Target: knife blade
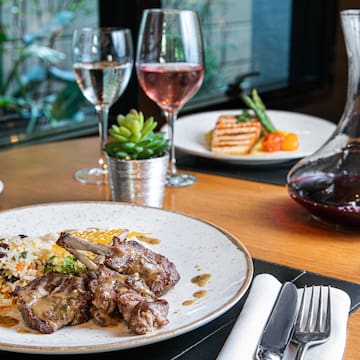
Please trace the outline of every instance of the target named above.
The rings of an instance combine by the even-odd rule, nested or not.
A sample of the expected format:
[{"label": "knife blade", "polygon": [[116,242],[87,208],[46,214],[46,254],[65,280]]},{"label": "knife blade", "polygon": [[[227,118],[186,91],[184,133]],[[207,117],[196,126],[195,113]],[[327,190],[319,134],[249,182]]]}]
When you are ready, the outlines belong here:
[{"label": "knife blade", "polygon": [[265,327],[261,338],[257,348],[256,355],[256,360],[278,360],[282,359],[285,351],[290,341],[293,332],[296,315],[296,310],[298,298],[296,286],[292,282],[287,282],[282,285],[279,293]]}]

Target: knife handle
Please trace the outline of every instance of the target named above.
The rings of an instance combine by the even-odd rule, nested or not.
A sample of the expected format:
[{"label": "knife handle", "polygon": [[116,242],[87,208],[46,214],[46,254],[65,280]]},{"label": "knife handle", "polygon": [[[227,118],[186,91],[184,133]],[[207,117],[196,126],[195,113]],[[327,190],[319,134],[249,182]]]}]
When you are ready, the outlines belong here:
[{"label": "knife handle", "polygon": [[257,360],[281,360],[282,358],[283,357],[278,354],[274,353],[270,351],[261,351],[261,350],[257,352],[256,357]]}]

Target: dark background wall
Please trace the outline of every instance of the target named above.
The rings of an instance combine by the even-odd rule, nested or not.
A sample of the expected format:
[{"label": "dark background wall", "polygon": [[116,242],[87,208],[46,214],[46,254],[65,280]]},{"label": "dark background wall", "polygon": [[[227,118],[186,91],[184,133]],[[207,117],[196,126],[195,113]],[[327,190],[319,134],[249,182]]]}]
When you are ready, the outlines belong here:
[{"label": "dark background wall", "polygon": [[[334,56],[334,60],[332,64],[333,83],[330,89],[323,96],[316,97],[316,95],[306,103],[293,105],[292,110],[312,114],[329,120],[336,123],[340,120],[345,104],[347,92],[347,57],[345,48],[344,39],[341,27],[339,14],[337,15],[336,38],[336,44]],[[347,9],[360,8],[360,0],[339,0],[339,11]]]}]

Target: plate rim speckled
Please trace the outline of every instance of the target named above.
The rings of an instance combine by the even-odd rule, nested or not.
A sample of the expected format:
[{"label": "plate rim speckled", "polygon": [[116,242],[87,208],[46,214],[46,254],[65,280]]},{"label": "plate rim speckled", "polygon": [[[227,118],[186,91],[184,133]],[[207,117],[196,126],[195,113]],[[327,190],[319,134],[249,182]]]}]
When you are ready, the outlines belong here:
[{"label": "plate rim speckled", "polygon": [[[92,325],[81,325],[77,327],[66,327],[53,334],[48,335],[30,334],[17,334],[15,329],[0,328],[0,350],[12,351],[24,353],[53,354],[70,354],[93,353],[134,348],[166,340],[191,331],[215,319],[220,316],[232,307],[244,296],[252,281],[254,272],[252,258],[248,250],[238,238],[223,228],[213,223],[185,213],[166,209],[140,206],[125,203],[101,201],[63,201],[24,206],[0,211],[0,235],[8,235],[10,228],[18,219],[28,215],[27,222],[36,221],[30,226],[23,224],[18,227],[19,232],[12,230],[12,232],[22,233],[27,229],[31,230],[31,226],[36,227],[38,234],[30,233],[35,236],[47,232],[38,227],[44,221],[43,229],[48,229],[56,219],[59,223],[59,228],[53,230],[57,232],[67,223],[71,226],[76,220],[69,221],[66,217],[78,215],[77,224],[87,224],[93,222],[91,216],[100,217],[108,214],[133,216],[135,220],[140,215],[145,217],[143,223],[137,222],[140,229],[150,225],[145,222],[156,218],[159,223],[153,226],[155,234],[167,235],[165,242],[161,237],[161,250],[157,252],[164,253],[178,267],[180,274],[186,274],[186,278],[172,289],[173,293],[168,297],[174,301],[174,312],[168,325],[152,334],[137,336],[124,336],[118,335],[108,341],[116,329],[100,328],[91,329]],[[179,298],[188,292],[190,287],[195,285],[187,281],[192,273],[196,275],[195,267],[199,265],[205,271],[209,271],[213,275],[208,285],[209,297],[205,296],[193,309],[184,306],[180,308]],[[68,343],[70,336],[88,336],[87,331],[92,332],[98,336],[97,343],[89,344],[80,343],[73,345]],[[224,282],[219,273],[211,271],[219,266],[218,262],[225,258],[230,260],[223,265],[221,273],[225,271],[230,280],[229,290],[224,291]],[[106,228],[116,220],[100,218],[93,226]],[[183,234],[175,233],[170,233],[170,229],[185,227],[189,227]],[[64,212],[64,220],[52,218]],[[123,224],[132,224],[133,219],[123,219]],[[220,289],[223,299],[215,299],[217,293]],[[172,318],[175,325],[179,319],[181,326],[171,327]],[[54,340],[56,345],[51,345],[51,336],[59,336]],[[44,338],[36,343],[28,343],[34,339]],[[207,239],[199,239],[196,234],[202,234]],[[34,219],[39,216],[43,216],[42,221]],[[92,215],[83,214],[84,209]],[[187,319],[185,323],[181,323],[183,317]],[[189,240],[189,232],[194,235]],[[169,299],[170,309],[173,303]],[[180,297],[176,292],[183,292]],[[184,259],[184,255],[191,257]],[[195,268],[191,270],[189,264]],[[176,313],[180,309],[180,316]],[[104,343],[100,342],[104,336]],[[197,249],[197,255],[193,249]],[[195,253],[192,258],[191,252]],[[4,225],[5,220],[8,225]]]},{"label": "plate rim speckled", "polygon": [[[320,147],[329,137],[335,129],[336,125],[322,118],[302,113],[288,111],[267,109],[267,112],[273,123],[278,129],[297,133],[300,141],[300,148],[296,151],[284,151],[272,153],[267,153],[263,152],[247,155],[230,155],[214,153],[207,148],[205,138],[205,134],[213,128],[219,115],[231,115],[240,113],[243,109],[230,109],[228,110],[219,110],[196,113],[179,117],[175,124],[174,137],[174,144],[176,149],[188,154],[234,164],[243,165],[267,165],[278,164],[302,158],[312,153]],[[167,131],[167,124],[162,128]]]}]

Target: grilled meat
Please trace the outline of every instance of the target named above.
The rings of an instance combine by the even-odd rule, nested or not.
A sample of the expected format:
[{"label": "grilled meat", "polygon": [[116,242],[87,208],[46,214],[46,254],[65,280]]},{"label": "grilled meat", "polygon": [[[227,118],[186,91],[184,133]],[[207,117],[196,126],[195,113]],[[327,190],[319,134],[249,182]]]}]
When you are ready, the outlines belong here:
[{"label": "grilled meat", "polygon": [[262,124],[255,118],[247,122],[241,122],[237,121],[236,117],[232,115],[221,115],[218,119],[212,132],[211,143],[210,145],[213,152],[228,154],[245,154],[249,153],[259,139],[262,131]]},{"label": "grilled meat", "polygon": [[180,277],[174,264],[164,256],[154,252],[136,241],[127,239],[128,232],[126,230],[118,236],[115,236],[111,245],[99,244],[87,241],[73,235],[65,233],[61,233],[59,238],[56,243],[63,247],[73,254],[89,268],[92,264],[85,264],[89,259],[81,259],[81,254],[78,250],[85,250],[101,255],[96,259],[93,260],[98,263],[103,262],[105,265],[122,274],[131,274],[138,273],[140,277],[144,279],[150,290],[158,296],[163,295],[179,281]]},{"label": "grilled meat", "polygon": [[[169,307],[166,300],[157,298],[176,284],[180,277],[173,263],[165,257],[146,248],[136,241],[127,239],[128,231],[114,237],[111,245],[96,244],[66,233],[62,233],[57,241],[58,245],[62,246],[75,256],[86,265],[93,277],[89,284],[92,295],[91,315],[100,326],[107,326],[116,323],[120,313],[127,323],[129,328],[137,334],[144,334],[166,325],[168,321],[167,316]],[[82,251],[95,252],[98,256],[90,260]]]},{"label": "grilled meat", "polygon": [[107,326],[112,325],[118,321],[119,314],[121,314],[131,330],[138,334],[144,334],[150,332],[167,324],[168,304],[166,300],[157,298],[155,294],[151,291],[143,280],[137,274],[131,275],[123,275],[103,265],[99,265],[97,277],[91,280],[89,284],[93,297],[91,309],[91,313],[97,323],[101,326]]},{"label": "grilled meat", "polygon": [[66,325],[76,325],[88,321],[90,317],[91,293],[87,286],[87,279],[86,275],[80,276],[70,275],[66,275],[58,273],[50,273],[40,278],[34,280],[22,288],[17,288],[14,292],[17,297],[17,305],[26,324],[31,328],[38,330],[43,333],[49,334]]},{"label": "grilled meat", "polygon": [[142,296],[141,294],[133,290],[130,290],[121,294],[117,298],[118,307],[125,320],[127,321],[129,329],[131,329],[137,334],[145,334],[162,327],[169,323],[167,317],[169,308],[168,303],[165,299],[153,299]]}]

